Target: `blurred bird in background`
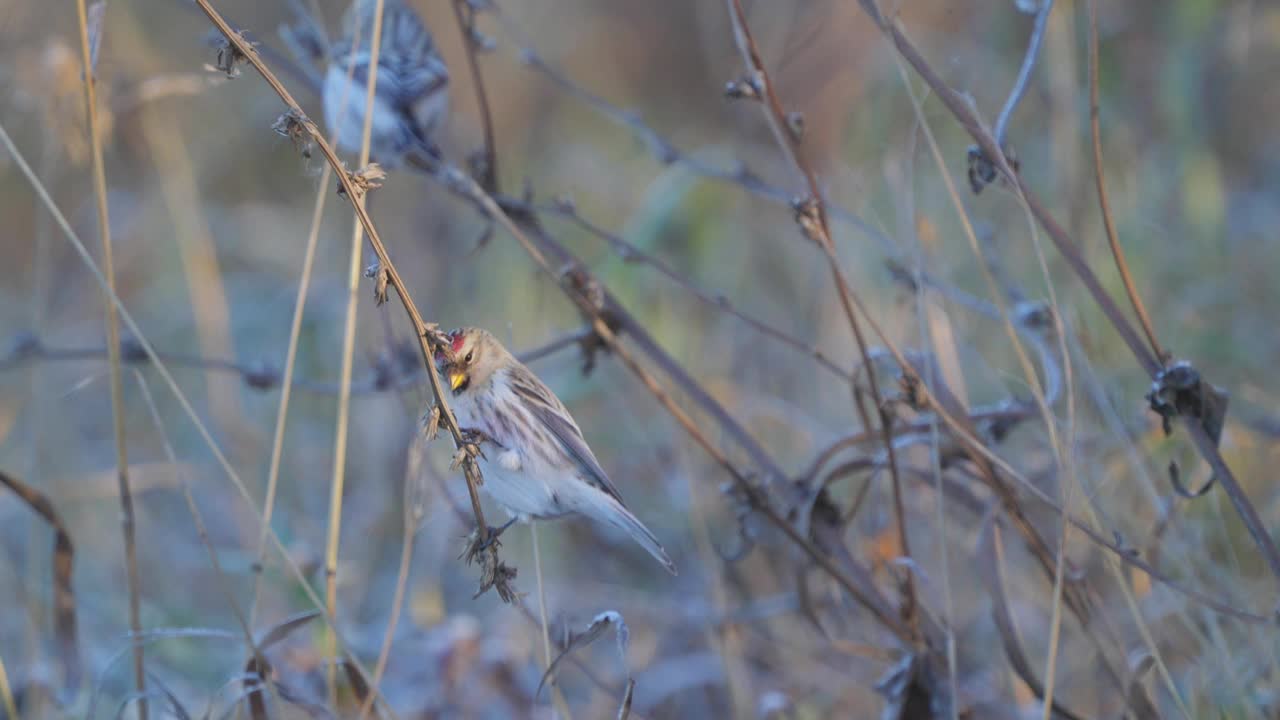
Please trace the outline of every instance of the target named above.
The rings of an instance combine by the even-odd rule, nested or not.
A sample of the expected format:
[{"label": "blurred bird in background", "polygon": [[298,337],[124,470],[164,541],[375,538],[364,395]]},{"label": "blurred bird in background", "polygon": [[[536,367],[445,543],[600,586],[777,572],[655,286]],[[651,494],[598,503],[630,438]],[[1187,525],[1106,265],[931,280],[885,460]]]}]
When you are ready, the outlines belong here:
[{"label": "blurred bird in background", "polygon": [[[402,0],[382,0],[381,40],[377,61],[376,87],[372,105],[371,159],[388,169],[407,165],[431,170],[441,157],[433,138],[447,116],[449,74],[432,37],[417,13]],[[328,46],[328,63],[321,86],[327,130],[336,133],[339,150],[357,153],[361,146],[373,53],[374,28],[377,18],[378,0],[355,0],[343,17],[340,36]]]}]

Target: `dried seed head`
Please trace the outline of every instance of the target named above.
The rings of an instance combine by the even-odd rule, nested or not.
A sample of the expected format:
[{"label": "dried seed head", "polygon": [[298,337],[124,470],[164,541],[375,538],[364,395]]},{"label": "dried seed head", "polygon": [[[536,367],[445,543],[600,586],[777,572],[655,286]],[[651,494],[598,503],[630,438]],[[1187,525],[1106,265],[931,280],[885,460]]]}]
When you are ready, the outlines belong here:
[{"label": "dried seed head", "polygon": [[[240,73],[240,66],[249,60],[238,44],[220,33],[214,32],[209,42],[216,51],[215,62],[211,69],[221,73],[230,78],[238,77]],[[248,40],[243,31],[235,34],[235,38],[251,52],[256,44]]]},{"label": "dried seed head", "polygon": [[271,128],[278,134],[289,139],[297,151],[306,159],[311,159],[314,144],[313,139],[306,126],[304,117],[291,109],[278,117]]}]

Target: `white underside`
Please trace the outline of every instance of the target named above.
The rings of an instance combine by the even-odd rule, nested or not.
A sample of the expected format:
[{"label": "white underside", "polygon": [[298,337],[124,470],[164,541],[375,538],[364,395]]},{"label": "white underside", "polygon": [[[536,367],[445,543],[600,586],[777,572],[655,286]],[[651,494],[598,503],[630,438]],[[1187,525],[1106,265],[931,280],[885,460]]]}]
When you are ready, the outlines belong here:
[{"label": "white underside", "polygon": [[[525,452],[518,448],[502,449],[486,443],[479,464],[483,477],[482,489],[502,506],[511,515],[523,521],[532,518],[555,518],[575,511],[602,520],[601,511],[616,502],[605,493],[576,476],[572,467],[554,467],[536,454]],[[480,427],[480,419],[475,415],[473,403],[460,398],[453,407],[461,427]],[[513,395],[498,400],[499,404],[520,402]]]}]

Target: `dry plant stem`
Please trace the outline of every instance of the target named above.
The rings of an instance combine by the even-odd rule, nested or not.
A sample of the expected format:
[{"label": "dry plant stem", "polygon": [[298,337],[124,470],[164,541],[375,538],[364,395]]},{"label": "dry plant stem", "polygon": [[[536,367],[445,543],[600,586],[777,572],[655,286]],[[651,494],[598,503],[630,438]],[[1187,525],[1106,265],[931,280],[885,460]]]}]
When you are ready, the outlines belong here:
[{"label": "dry plant stem", "polygon": [[994,133],[997,144],[1003,149],[1006,144],[1008,128],[1011,116],[1025,94],[1032,73],[1039,55],[1049,17],[1052,11],[1054,0],[1040,0],[1041,5],[1037,13],[1026,53],[1013,88],[996,122]]},{"label": "dry plant stem", "polygon": [[[1001,173],[1015,184],[1018,194],[1047,233],[1060,253],[1084,285],[1144,370],[1153,378],[1162,368],[1159,360],[1142,341],[1086,262],[1076,245],[1019,175],[1015,173],[965,97],[950,88],[930,65],[897,24],[884,18],[872,0],[859,0],[862,7],[894,44],[896,48],[921,77],[988,157],[993,159]],[[1280,583],[1280,551],[1213,441],[1195,418],[1184,418],[1183,425],[1190,435],[1200,454],[1209,464],[1258,547],[1276,580]]]},{"label": "dry plant stem", "polygon": [[[117,310],[126,328],[132,333],[143,353],[154,367],[222,471],[253,514],[252,519],[261,525],[264,521],[246,485],[219,446],[169,369],[160,358],[117,294],[111,290],[92,255],[15,144],[2,123],[0,123],[0,143],[10,155],[40,201],[53,218],[61,233],[71,245],[100,288]],[[324,608],[323,603],[278,536],[272,532],[269,536],[276,551],[300,588],[315,608]],[[363,674],[367,674],[358,660],[349,656],[348,662]],[[334,627],[335,620],[326,613],[323,618],[327,626]],[[339,640],[345,650],[351,645],[338,633]],[[384,711],[394,719],[394,712],[383,702]]]},{"label": "dry plant stem", "polygon": [[[338,395],[338,384],[293,378],[288,361],[282,377],[276,379],[272,369],[265,370],[271,377],[264,375],[265,363],[245,362],[241,363],[182,353],[157,352],[157,359],[170,366],[193,368],[211,372],[220,372],[238,375],[250,389],[265,391],[286,385],[320,395]],[[68,362],[105,359],[108,355],[106,348],[79,348],[47,347],[38,339],[18,334],[15,347],[7,357],[0,357],[0,371],[11,370],[31,361],[50,362]],[[416,386],[425,379],[425,370],[390,378],[381,373],[351,383],[352,396],[399,391]],[[521,363],[530,364],[582,343],[595,334],[589,326],[554,338],[542,344],[516,354]],[[122,349],[122,364],[126,366],[144,366],[151,363],[150,357],[140,351],[136,355]],[[309,282],[299,287],[304,294]],[[322,181],[332,176],[322,173]],[[321,182],[321,187],[327,189],[327,182]],[[321,197],[328,196],[323,189]]]},{"label": "dry plant stem", "polygon": [[633,244],[584,218],[574,208],[558,205],[548,208],[537,208],[541,212],[558,215],[608,243],[618,256],[625,262],[640,262],[648,265],[705,304],[727,313],[762,334],[786,345],[812,358],[823,368],[847,382],[852,382],[852,374],[846,369],[837,364],[815,346],[805,342],[776,327],[754,317],[740,310],[723,294],[712,294],[697,287],[692,280],[662,260],[645,252]]},{"label": "dry plant stem", "polygon": [[332,168],[325,164],[320,176],[302,268],[291,324],[272,444],[272,448],[263,507],[263,523],[260,534],[257,552],[251,605],[249,615],[251,628],[255,619],[260,596],[260,587],[269,531],[272,521],[277,493],[286,423],[293,384],[293,377],[306,299],[310,284],[320,224],[329,190]]},{"label": "dry plant stem", "polygon": [[495,135],[490,106],[480,70],[475,33],[476,10],[471,0],[452,0],[451,3],[466,52],[468,66],[481,117],[484,142],[484,165],[480,180],[482,187],[489,193],[498,192],[498,172]]},{"label": "dry plant stem", "polygon": [[[453,439],[456,448],[462,449],[466,444],[449,404],[432,357],[435,340],[408,292],[364,206],[354,200],[359,194],[331,146],[288,91],[265,64],[254,48],[235,32],[207,0],[196,0],[205,15],[242,54],[296,116],[304,130],[311,138],[333,168],[378,258],[381,268],[388,274],[388,284],[393,286],[414,330],[436,403],[441,409],[441,422]],[[478,485],[481,481],[480,473],[474,459],[468,455],[463,464],[480,543],[488,545],[490,562],[498,566],[497,544],[488,543],[489,532],[479,500]],[[506,592],[506,587],[499,587],[500,593]],[[507,595],[503,599],[509,601],[511,596]]]},{"label": "dry plant stem", "polygon": [[367,719],[386,669],[396,628],[403,608],[413,556],[413,542],[422,517],[418,507],[410,498],[410,489],[421,471],[422,457],[425,447],[415,436],[411,441],[409,458],[406,464],[402,540],[397,577],[386,628],[372,678],[371,686],[376,691],[368,693],[361,705],[359,720]]},{"label": "dry plant stem", "polygon": [[[852,298],[852,292],[837,259],[827,220],[825,205],[815,173],[800,153],[796,136],[786,131],[786,115],[754,41],[741,0],[727,0],[735,39],[750,79],[762,93],[765,117],[777,143],[804,178],[808,194],[804,204],[812,203],[814,212],[808,223],[800,216],[806,210],[797,209],[798,221],[803,232],[818,245],[825,255],[845,314],[867,372],[868,388],[876,408],[890,473],[900,557],[912,558],[906,528],[906,518],[901,495],[901,483],[892,437],[891,418],[885,406]],[[904,605],[901,611],[916,639],[920,637],[918,602],[913,572],[906,571],[900,582]],[[864,428],[872,427],[868,414],[860,403],[855,402]],[[853,394],[859,395],[855,385]]]},{"label": "dry plant stem", "polygon": [[[115,306],[109,299],[104,303],[109,359],[109,379],[116,458],[116,465],[129,599],[129,627],[134,638],[141,636],[140,603],[140,580],[137,560],[135,517],[128,473],[128,459],[119,339],[119,322]],[[97,218],[103,246],[103,270],[109,292],[115,293],[115,277],[103,152],[98,126],[96,84],[89,35],[86,0],[77,0],[77,8],[82,58],[83,77],[93,169],[93,181],[97,205]],[[133,665],[135,690],[139,695],[138,720],[147,720],[146,679],[144,649],[135,639],[133,646]]]},{"label": "dry plant stem", "polygon": [[1137,290],[1115,228],[1105,184],[1100,127],[1099,72],[1099,45],[1097,17],[1097,0],[1088,0],[1089,30],[1090,125],[1096,184],[1102,218],[1109,245],[1128,296],[1153,352],[1163,366],[1172,358],[1158,342],[1149,316]]},{"label": "dry plant stem", "polygon": [[[941,577],[943,621],[942,625],[947,665],[947,679],[951,698],[957,698],[959,693],[956,645],[953,620],[955,616],[950,566],[947,517],[950,508],[944,486],[941,452],[941,435],[937,418],[930,416],[928,424],[929,473],[933,482],[934,496],[934,522],[937,539],[936,550]],[[932,301],[921,279],[924,273],[925,249],[917,234],[912,233],[913,270],[916,288],[916,310],[920,347],[930,348],[931,339],[935,337],[929,305]],[[914,197],[911,193],[910,162],[906,162],[908,177],[903,181],[904,194],[912,204],[904,215],[915,217]],[[934,364],[926,364],[924,381],[927,387],[934,387],[938,381]],[[910,149],[903,154],[908,158],[913,157],[919,126],[912,134]],[[950,720],[958,720],[958,703],[953,701],[948,706]]]},{"label": "dry plant stem", "polygon": [[16,702],[12,690],[5,664],[2,657],[0,657],[0,703],[2,703],[8,718],[19,718]]},{"label": "dry plant stem", "polygon": [[[329,613],[337,618],[337,578],[341,520],[345,483],[346,453],[347,449],[356,318],[361,270],[361,251],[362,231],[361,222],[357,218],[353,223],[349,254],[347,296],[341,357],[338,401],[325,562],[326,602]],[[384,0],[376,0],[374,11],[365,99],[361,146],[358,167],[363,168],[369,164],[370,145],[380,53]],[[331,631],[325,638],[331,660],[326,669],[326,684],[331,707],[337,707],[337,663],[335,642]],[[354,205],[366,211],[364,193],[352,198]],[[361,37],[358,25],[354,32]],[[343,117],[345,109],[337,114]]]},{"label": "dry plant stem", "polygon": [[[552,661],[550,635],[544,582],[541,563],[541,556],[538,532],[538,521],[529,523],[534,560],[536,587],[539,605],[539,620],[544,657],[544,667],[546,671],[550,671],[553,665]],[[557,681],[556,675],[552,673],[548,680],[554,704],[558,713],[566,720],[571,720],[572,714]]]},{"label": "dry plant stem", "polygon": [[[252,634],[251,623],[241,608],[231,588],[231,583],[223,569],[217,553],[210,540],[208,531],[190,488],[190,484],[172,446],[153,396],[141,371],[134,369],[135,378],[144,401],[149,410],[154,427],[159,435],[168,461],[177,471],[178,480],[197,535],[208,554],[217,579],[217,584],[238,622],[252,656],[258,661],[260,667],[266,667],[261,651]],[[263,683],[269,687],[274,687],[269,683]]]},{"label": "dry plant stem", "polygon": [[[658,162],[664,165],[678,165],[703,178],[716,180],[738,186],[751,195],[789,207],[794,198],[792,193],[768,183],[742,163],[732,169],[722,168],[702,160],[680,149],[643,121],[639,114],[618,107],[576,83],[541,57],[525,38],[520,29],[490,0],[493,14],[498,18],[508,34],[516,37],[519,44],[518,60],[541,74],[562,90],[616,124],[627,129],[642,142]],[[876,242],[885,253],[892,255],[895,251],[894,242],[873,225],[847,210],[834,204],[827,204],[831,218],[850,225]]]}]

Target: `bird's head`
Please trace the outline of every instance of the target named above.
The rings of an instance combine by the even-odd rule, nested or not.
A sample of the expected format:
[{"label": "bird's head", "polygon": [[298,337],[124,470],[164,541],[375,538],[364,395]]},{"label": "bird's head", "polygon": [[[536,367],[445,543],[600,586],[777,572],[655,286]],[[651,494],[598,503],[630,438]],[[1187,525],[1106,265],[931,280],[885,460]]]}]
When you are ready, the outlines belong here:
[{"label": "bird's head", "polygon": [[449,341],[448,349],[440,348],[435,355],[437,367],[454,395],[458,395],[474,387],[480,386],[487,382],[496,370],[502,366],[508,354],[490,333],[482,329],[471,327],[452,330],[448,335]]}]

